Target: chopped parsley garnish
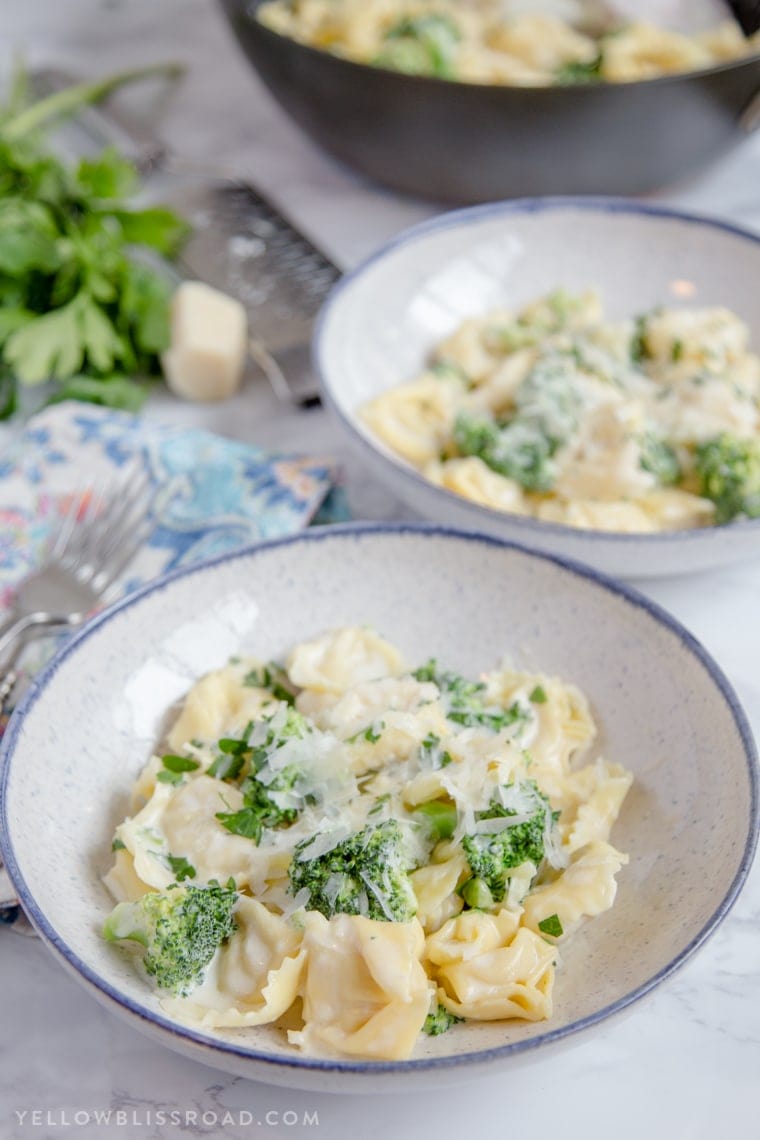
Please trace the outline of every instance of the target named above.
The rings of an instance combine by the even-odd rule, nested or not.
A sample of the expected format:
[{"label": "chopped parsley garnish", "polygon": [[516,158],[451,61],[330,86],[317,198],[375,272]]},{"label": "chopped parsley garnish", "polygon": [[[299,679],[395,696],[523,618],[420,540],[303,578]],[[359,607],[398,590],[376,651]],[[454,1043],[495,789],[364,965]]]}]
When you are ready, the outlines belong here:
[{"label": "chopped parsley garnish", "polygon": [[454,762],[451,754],[446,750],[442,749],[440,737],[431,732],[421,741],[419,756],[420,761],[424,766],[428,766],[434,770],[446,767]]},{"label": "chopped parsley garnish", "polygon": [[111,849],[114,852],[121,850],[126,850],[126,846],[122,840],[118,837],[114,837],[112,842]]},{"label": "chopped parsley garnish", "polygon": [[243,686],[268,689],[276,699],[291,705],[295,702],[296,693],[291,684],[287,674],[283,667],[271,662],[259,669],[255,668],[249,671],[243,679]]},{"label": "chopped parsley garnish", "polygon": [[221,780],[236,781],[240,775],[245,762],[245,756],[243,752],[238,753],[220,752],[220,755],[213,761],[208,770],[208,775]]},{"label": "chopped parsley garnish", "polygon": [[547,702],[547,695],[544,689],[541,685],[536,685],[529,696],[529,700],[533,703],[538,704],[542,704]]},{"label": "chopped parsley garnish", "polygon": [[[301,778],[301,771],[295,764],[289,764],[277,769],[266,783],[257,776],[277,751],[289,740],[306,738],[312,730],[308,721],[291,706],[265,719],[266,735],[261,744],[251,744],[250,738],[255,726],[249,723],[244,732],[244,739],[225,738],[217,743],[221,753],[233,757],[241,766],[249,761],[250,767],[240,786],[245,805],[237,811],[216,813],[217,820],[230,832],[253,840],[256,844],[260,842],[264,828],[273,828],[294,822],[298,814],[298,806],[281,806],[278,798],[293,796],[297,784]],[[256,731],[261,731],[261,726],[256,726]]]},{"label": "chopped parsley garnish", "polygon": [[380,721],[376,727],[372,723],[364,729],[356,733],[347,739],[347,743],[354,743],[361,739],[373,744],[379,740],[385,728],[385,721]]},{"label": "chopped parsley garnish", "polygon": [[676,340],[672,343],[671,352],[671,360],[675,363],[682,359],[684,351],[684,343],[680,340]]},{"label": "chopped parsley garnish", "polygon": [[171,754],[167,754],[162,757],[162,763],[165,769],[174,773],[182,773],[197,770],[200,766],[199,762],[187,757]]},{"label": "chopped parsley garnish", "polygon": [[190,864],[186,858],[167,855],[167,861],[174,875],[177,882],[181,882],[187,879],[192,879],[196,878],[196,869]]},{"label": "chopped parsley garnish", "polygon": [[555,937],[560,937],[563,933],[563,928],[559,916],[555,913],[539,922],[538,926],[542,933]]},{"label": "chopped parsley garnish", "polygon": [[157,774],[156,778],[160,782],[176,786],[181,784],[184,773],[196,770],[200,767],[200,763],[187,757],[171,754],[165,754],[161,759],[163,767]]},{"label": "chopped parsley garnish", "polygon": [[157,773],[157,781],[175,786],[182,784],[182,774],[165,769],[163,769]]}]

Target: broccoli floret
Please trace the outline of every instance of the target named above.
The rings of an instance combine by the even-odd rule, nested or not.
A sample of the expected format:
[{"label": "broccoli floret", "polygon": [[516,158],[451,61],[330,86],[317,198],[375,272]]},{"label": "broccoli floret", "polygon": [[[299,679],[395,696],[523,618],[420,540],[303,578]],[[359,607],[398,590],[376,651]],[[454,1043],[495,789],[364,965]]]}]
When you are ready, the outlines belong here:
[{"label": "broccoli floret", "polygon": [[224,887],[215,881],[205,885],[171,886],[164,892],[149,892],[136,901],[118,904],[104,924],[103,935],[107,941],[132,940],[145,947],[144,966],[159,987],[179,996],[185,996],[203,980],[204,972],[217,950],[238,929],[232,914],[239,895],[233,886]]},{"label": "broccoli floret", "polygon": [[738,517],[754,518],[760,516],[760,441],[739,439],[728,433],[724,433],[699,445],[695,455],[695,469],[700,482],[700,493],[715,503],[715,515],[717,523],[726,523]]},{"label": "broccoli floret", "polygon": [[581,359],[577,346],[568,352],[556,351],[539,359],[517,390],[515,401],[517,410],[516,417],[510,425],[530,426],[549,441],[552,453],[570,437],[577,427],[580,411],[583,405],[583,397],[578,381],[578,372],[587,370],[587,364]]},{"label": "broccoli floret", "polygon": [[[243,740],[223,740],[218,743],[223,756],[233,756],[237,764],[233,778],[239,777],[244,768],[248,769],[240,785],[245,805],[236,812],[216,812],[216,817],[229,832],[252,839],[256,844],[260,843],[264,828],[273,828],[294,822],[298,815],[301,799],[297,791],[302,775],[300,768],[295,764],[289,764],[273,771],[269,766],[270,760],[285,743],[293,738],[304,739],[313,731],[307,720],[293,708],[288,706],[283,712],[282,708],[245,732]],[[230,779],[229,771],[226,777],[216,770],[218,760],[209,770],[210,774]]]},{"label": "broccoli floret", "polygon": [[678,457],[673,447],[652,431],[644,433],[639,442],[641,449],[640,466],[646,471],[654,475],[660,485],[666,486],[676,484],[680,479],[682,474]]},{"label": "broccoli floret", "polygon": [[423,1031],[430,1036],[438,1036],[448,1031],[453,1025],[462,1021],[463,1019],[453,1014],[441,1004],[437,1004],[435,1010],[428,1014],[423,1025]]},{"label": "broccoli floret", "polygon": [[[486,810],[475,813],[478,821],[504,819],[504,829],[493,832],[481,832],[464,836],[462,844],[472,875],[460,888],[460,893],[469,906],[484,909],[504,899],[510,871],[526,862],[530,862],[538,866],[544,858],[546,830],[552,826],[553,818],[549,802],[533,781],[523,781],[507,799],[513,803],[519,802],[519,806],[507,806],[495,797]],[[509,817],[530,812],[530,817],[522,822],[509,825]],[[507,784],[506,789],[515,788]]]},{"label": "broccoli floret", "polygon": [[448,720],[466,727],[485,727],[497,731],[530,718],[530,712],[515,702],[506,709],[486,704],[484,697],[486,688],[483,683],[470,681],[457,673],[439,670],[435,659],[431,659],[412,674],[418,681],[435,683],[440,690],[447,709]]},{"label": "broccoli floret", "polygon": [[377,65],[412,74],[432,75],[442,78],[451,77],[454,52],[461,34],[455,23],[446,16],[433,13],[424,15],[403,18],[390,28],[384,38],[383,48],[373,61]]},{"label": "broccoli floret", "polygon": [[305,888],[309,893],[308,909],[319,911],[328,918],[337,913],[363,915],[375,920],[407,922],[416,914],[416,900],[407,874],[415,865],[408,851],[401,828],[396,820],[387,820],[374,826],[370,825],[345,839],[324,854],[309,859],[309,848],[315,838],[307,839],[296,845],[293,858],[288,871],[290,893],[294,895]]},{"label": "broccoli floret", "polygon": [[579,386],[573,381],[577,374],[577,363],[571,354],[556,352],[537,362],[517,391],[515,414],[510,420],[500,423],[487,416],[460,413],[455,422],[453,434],[455,444],[461,454],[478,456],[494,471],[516,481],[527,490],[541,492],[550,490],[555,481],[556,474],[553,456],[571,435],[577,425],[582,399]]},{"label": "broccoli floret", "polygon": [[527,490],[546,491],[554,485],[555,473],[551,459],[556,447],[535,423],[517,418],[502,426],[490,419],[460,412],[455,422],[453,436],[458,451],[465,456],[476,456],[494,471],[517,482]]}]

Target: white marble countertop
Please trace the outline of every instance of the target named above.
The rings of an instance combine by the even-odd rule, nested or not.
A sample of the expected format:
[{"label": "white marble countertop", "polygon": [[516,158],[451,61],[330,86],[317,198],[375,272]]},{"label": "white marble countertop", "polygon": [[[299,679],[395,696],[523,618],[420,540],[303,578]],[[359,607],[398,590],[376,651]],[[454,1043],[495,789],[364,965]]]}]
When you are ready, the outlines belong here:
[{"label": "white marble countertop", "polygon": [[[511,1132],[576,1140],[639,1140],[711,1140],[716,1133],[754,1135],[760,1065],[760,870],[756,867],[735,909],[714,938],[674,980],[626,1017],[534,1065],[459,1089],[442,1080],[438,1091],[376,1099],[291,1092],[230,1077],[170,1053],[111,1016],[65,974],[40,942],[0,931],[0,1137],[119,1136],[141,1138],[318,1134],[335,1139],[474,1133],[486,1140]],[[31,61],[57,62],[89,75],[170,57],[187,61],[188,79],[161,113],[162,134],[179,152],[211,164],[223,164],[255,179],[343,266],[350,266],[388,236],[433,212],[431,206],[398,198],[359,181],[313,148],[270,100],[236,51],[211,0],[3,0],[0,39],[3,62],[20,45]],[[645,590],[683,621],[717,658],[736,686],[757,731],[760,727],[760,688],[755,647],[760,633],[760,567],[747,566],[716,575],[646,584]],[[234,402],[202,409],[159,398],[147,414],[285,448],[341,452],[324,413],[284,409],[262,384],[249,386]],[[760,227],[760,134],[721,165],[663,199]],[[393,517],[401,508],[348,464],[354,513],[366,517]]]}]

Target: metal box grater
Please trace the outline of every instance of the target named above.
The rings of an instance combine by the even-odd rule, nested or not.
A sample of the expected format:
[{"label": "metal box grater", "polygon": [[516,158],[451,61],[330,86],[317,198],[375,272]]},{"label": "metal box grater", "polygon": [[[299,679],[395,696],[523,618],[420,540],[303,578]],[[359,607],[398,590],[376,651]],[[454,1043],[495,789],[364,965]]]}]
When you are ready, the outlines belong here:
[{"label": "metal box grater", "polygon": [[318,401],[318,389],[310,365],[310,343],[314,320],[329,289],[341,275],[337,267],[252,186],[244,182],[202,183],[170,192],[166,200],[189,220],[194,230],[178,261],[179,271],[186,276],[198,278],[240,299],[248,312],[252,355],[263,369],[278,394],[302,404]]}]

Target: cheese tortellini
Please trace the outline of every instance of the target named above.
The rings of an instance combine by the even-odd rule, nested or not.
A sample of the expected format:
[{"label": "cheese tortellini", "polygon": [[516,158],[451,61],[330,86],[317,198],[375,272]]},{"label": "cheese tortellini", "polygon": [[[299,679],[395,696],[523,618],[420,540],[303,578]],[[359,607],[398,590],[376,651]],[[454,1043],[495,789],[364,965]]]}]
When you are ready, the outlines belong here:
[{"label": "cheese tortellini", "polygon": [[750,351],[747,325],[725,308],[661,308],[626,321],[605,322],[599,297],[593,291],[575,295],[560,290],[514,311],[499,311],[468,321],[436,347],[422,376],[381,393],[361,409],[362,420],[379,440],[436,485],[486,508],[584,529],[644,533],[701,527],[760,514],[760,358]]},{"label": "cheese tortellini", "polygon": [[760,50],[760,34],[746,40],[736,23],[726,21],[702,34],[686,35],[639,21],[615,25],[583,18],[582,5],[577,4],[579,31],[558,12],[511,12],[504,0],[369,0],[269,0],[258,9],[257,18],[270,29],[310,45],[356,61],[399,71],[473,83],[526,86],[647,80],[662,75],[697,70],[750,55]]},{"label": "cheese tortellini", "polygon": [[[169,1013],[188,1024],[231,1029],[278,1023],[294,1051],[346,1058],[403,1059],[413,1055],[422,1033],[439,1034],[461,1020],[550,1018],[559,944],[581,921],[613,906],[617,873],[628,859],[608,842],[632,778],[621,766],[592,753],[597,728],[584,694],[557,678],[501,667],[470,680],[431,660],[411,670],[400,651],[370,628],[348,627],[320,634],[293,647],[283,665],[236,659],[197,682],[167,735],[167,749],[152,757],[135,783],[133,813],[115,829],[113,866],[104,881],[117,902],[108,937],[139,941],[143,966]],[[232,908],[217,928],[197,901],[212,890]],[[160,914],[159,923],[128,932],[134,914]],[[203,939],[207,954],[187,973]]]}]

